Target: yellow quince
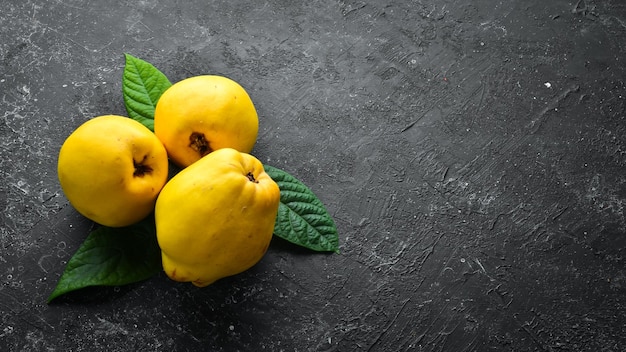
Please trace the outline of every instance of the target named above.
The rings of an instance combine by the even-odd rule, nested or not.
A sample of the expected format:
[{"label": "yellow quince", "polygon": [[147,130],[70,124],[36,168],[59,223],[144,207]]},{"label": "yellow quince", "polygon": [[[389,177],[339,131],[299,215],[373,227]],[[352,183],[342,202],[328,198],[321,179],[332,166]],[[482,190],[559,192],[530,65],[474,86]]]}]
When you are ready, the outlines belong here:
[{"label": "yellow quince", "polygon": [[84,216],[102,225],[113,227],[120,227],[130,225],[146,217],[153,211],[157,196],[168,178],[168,160],[166,150],[160,141],[149,129],[138,122],[126,117],[114,115],[105,115],[96,117],[84,123],[68,136],[60,149],[57,168],[59,181],[63,191],[72,206]]},{"label": "yellow quince", "polygon": [[198,287],[204,287],[221,278],[241,273],[254,265],[263,257],[270,243],[278,210],[280,195],[279,187],[264,170],[262,163],[252,155],[229,148],[222,148],[205,156],[172,177],[162,190],[157,200],[155,211],[157,238],[162,254],[162,263],[165,273],[174,281],[189,282]]},{"label": "yellow quince", "polygon": [[251,99],[243,87],[236,82],[226,77],[213,75],[203,75],[192,77],[179,81],[167,89],[161,96],[156,105],[154,116],[154,132],[163,143],[171,160],[179,166],[184,168],[213,151],[222,148],[232,148],[241,152],[250,153],[255,145],[259,126],[258,115]]}]

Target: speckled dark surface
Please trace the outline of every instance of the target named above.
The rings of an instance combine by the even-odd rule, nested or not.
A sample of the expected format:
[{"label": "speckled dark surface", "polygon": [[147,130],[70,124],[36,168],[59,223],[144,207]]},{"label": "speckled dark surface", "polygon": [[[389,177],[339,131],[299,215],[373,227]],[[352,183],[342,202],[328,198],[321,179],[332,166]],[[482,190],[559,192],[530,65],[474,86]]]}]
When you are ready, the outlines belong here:
[{"label": "speckled dark surface", "polygon": [[[0,283],[0,351],[626,351],[626,331],[626,5],[624,1],[511,0],[285,1],[1,1],[0,6]],[[121,287],[84,290],[45,304],[66,263],[94,225],[71,209],[56,180],[56,155],[64,139],[77,125],[94,116],[111,113],[126,115],[120,88],[125,52],[153,63],[173,81],[199,74],[221,74],[239,81],[249,92],[260,114],[261,129],[254,153],[262,161],[288,171],[308,185],[327,206],[340,231],[341,254],[313,254],[275,239],[263,260],[251,270],[203,289],[170,281],[162,274],[142,283]]]}]

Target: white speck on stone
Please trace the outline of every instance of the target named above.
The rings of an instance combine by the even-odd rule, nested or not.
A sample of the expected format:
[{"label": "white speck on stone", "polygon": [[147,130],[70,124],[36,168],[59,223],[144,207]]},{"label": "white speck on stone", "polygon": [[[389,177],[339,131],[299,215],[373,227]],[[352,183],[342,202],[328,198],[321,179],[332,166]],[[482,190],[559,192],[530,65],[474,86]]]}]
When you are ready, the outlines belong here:
[{"label": "white speck on stone", "polygon": [[550,82],[546,82],[545,84],[544,82],[544,86],[547,88],[551,88],[551,83]]}]

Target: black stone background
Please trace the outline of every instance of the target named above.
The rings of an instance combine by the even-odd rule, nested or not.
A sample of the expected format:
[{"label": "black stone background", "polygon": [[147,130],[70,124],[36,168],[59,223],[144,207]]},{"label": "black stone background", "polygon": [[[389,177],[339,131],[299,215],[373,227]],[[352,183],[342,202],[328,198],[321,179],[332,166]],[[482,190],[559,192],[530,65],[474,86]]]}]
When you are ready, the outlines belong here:
[{"label": "black stone background", "polygon": [[[626,195],[626,1],[554,0],[241,1],[7,0],[0,2],[0,227],[0,351],[626,351],[626,223],[624,211]],[[264,162],[286,170],[307,184],[323,201],[339,226],[341,254],[315,254],[275,239],[263,260],[250,271],[201,289],[171,281],[161,274],[145,282],[122,287],[86,289],[45,304],[68,260],[94,225],[77,214],[65,199],[56,179],[56,155],[66,136],[86,119],[103,114],[126,114],[120,89],[125,52],[153,63],[173,81],[200,74],[223,74],[241,83],[249,92],[259,111],[261,128],[254,154]]]}]

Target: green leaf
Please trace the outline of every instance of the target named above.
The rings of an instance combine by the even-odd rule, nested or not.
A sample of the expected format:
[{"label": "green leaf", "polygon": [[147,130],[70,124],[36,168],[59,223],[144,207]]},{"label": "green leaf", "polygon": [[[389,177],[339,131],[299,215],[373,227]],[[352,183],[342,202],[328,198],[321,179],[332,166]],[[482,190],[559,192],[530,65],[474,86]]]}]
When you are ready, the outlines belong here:
[{"label": "green leaf", "polygon": [[91,286],[118,286],[141,281],[149,278],[161,270],[161,256],[156,237],[156,230],[153,215],[146,219],[136,224],[126,227],[120,228],[100,227],[90,233],[81,246],[69,261],[55,289],[48,298],[48,303],[59,296],[72,291]]},{"label": "green leaf", "polygon": [[274,231],[275,235],[295,244],[316,251],[328,251],[338,253],[338,235],[336,227],[332,218],[328,213],[324,205],[309,188],[293,176],[282,170],[268,165],[264,165],[265,171],[278,185],[280,189],[280,203]]},{"label": "green leaf", "polygon": [[125,53],[125,65],[122,85],[124,101],[129,117],[140,122],[151,130],[154,131],[154,111],[159,98],[172,84],[165,75],[151,64]]}]

